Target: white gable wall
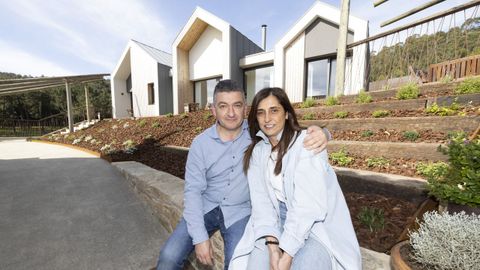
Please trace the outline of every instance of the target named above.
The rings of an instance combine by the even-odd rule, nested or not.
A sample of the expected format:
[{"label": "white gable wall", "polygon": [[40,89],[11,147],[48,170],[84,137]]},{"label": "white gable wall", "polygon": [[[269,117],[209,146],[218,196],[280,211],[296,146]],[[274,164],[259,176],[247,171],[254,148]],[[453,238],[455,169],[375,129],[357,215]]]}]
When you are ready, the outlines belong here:
[{"label": "white gable wall", "polygon": [[198,80],[222,75],[223,71],[224,63],[223,64],[224,57],[219,57],[219,52],[222,52],[223,48],[222,41],[222,33],[218,30],[210,26],[208,26],[194,45],[190,50],[189,55],[189,72],[190,80]]},{"label": "white gable wall", "polygon": [[[159,109],[158,102],[159,98],[158,93],[158,63],[142,49],[135,45],[130,47],[131,65],[132,86],[133,102],[133,109],[135,117],[158,116],[159,114]],[[154,83],[155,103],[156,104],[148,105],[148,83]]]},{"label": "white gable wall", "polygon": [[305,69],[304,58],[305,39],[305,35],[302,33],[291,45],[286,48],[285,53],[285,90],[291,102],[299,102],[303,101],[304,70]]}]

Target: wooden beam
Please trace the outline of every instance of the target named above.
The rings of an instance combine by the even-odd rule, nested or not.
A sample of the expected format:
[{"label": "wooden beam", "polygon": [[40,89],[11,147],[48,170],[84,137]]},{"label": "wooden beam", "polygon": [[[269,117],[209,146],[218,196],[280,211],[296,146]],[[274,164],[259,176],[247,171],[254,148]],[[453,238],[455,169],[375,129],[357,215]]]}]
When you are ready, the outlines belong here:
[{"label": "wooden beam", "polygon": [[388,1],[389,0],[379,0],[373,3],[374,7],[376,7]]},{"label": "wooden beam", "polygon": [[440,3],[446,1],[444,0],[434,0],[425,4],[410,10],[398,16],[386,21],[380,24],[382,25],[379,26],[383,27],[398,21],[402,19],[410,16],[423,10],[428,8],[432,6]]},{"label": "wooden beam", "polygon": [[391,34],[399,32],[410,28],[442,17],[464,10],[475,6],[480,5],[480,0],[474,0],[465,4],[449,9],[445,11],[434,14],[428,17],[400,27],[395,28],[391,30],[384,32],[356,42],[351,43],[346,47],[349,49],[362,44],[368,42],[387,36]]},{"label": "wooden beam", "polygon": [[73,124],[74,126],[73,120],[74,122],[73,115],[73,106],[72,102],[71,91],[69,87],[69,83],[67,82],[65,82],[66,93],[67,103],[68,120],[68,124],[69,132],[72,133],[74,132]]}]

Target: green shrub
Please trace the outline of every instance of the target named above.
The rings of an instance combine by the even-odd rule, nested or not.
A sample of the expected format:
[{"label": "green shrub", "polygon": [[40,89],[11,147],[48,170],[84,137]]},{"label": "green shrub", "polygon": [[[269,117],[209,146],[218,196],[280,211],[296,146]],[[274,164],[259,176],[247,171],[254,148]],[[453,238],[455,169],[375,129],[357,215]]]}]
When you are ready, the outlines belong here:
[{"label": "green shrub", "polygon": [[369,137],[373,135],[374,133],[373,131],[369,130],[364,130],[366,131],[362,131],[361,136],[364,137]]},{"label": "green shrub", "polygon": [[212,111],[208,111],[204,113],[203,118],[205,121],[209,119],[213,116],[211,112]]},{"label": "green shrub", "polygon": [[444,175],[439,177],[433,176],[427,178],[428,186],[431,195],[435,196],[439,200],[445,202],[452,202],[465,205],[476,206],[480,206],[480,138],[478,137],[472,140],[468,140],[464,134],[460,133],[451,139],[446,147],[441,145],[438,150],[447,155],[449,166]]},{"label": "green shrub", "polygon": [[300,108],[309,108],[315,106],[316,103],[314,99],[310,98],[306,98],[308,99],[304,99],[306,100],[300,104]]},{"label": "green shrub", "polygon": [[140,127],[144,127],[147,123],[146,119],[141,119],[143,120],[141,120],[136,124]]},{"label": "green shrub", "polygon": [[390,114],[389,111],[385,110],[377,110],[373,112],[372,111],[372,116],[376,118],[379,118],[388,116]]},{"label": "green shrub", "polygon": [[160,127],[160,123],[158,122],[154,122],[151,126],[152,128],[156,128]]},{"label": "green shrub", "polygon": [[171,118],[169,117],[173,117],[173,114],[171,113],[168,113],[164,116]]},{"label": "green shrub", "polygon": [[379,168],[386,167],[389,165],[389,160],[385,158],[381,157],[373,157],[371,158],[367,158],[366,161],[368,167],[375,167]]},{"label": "green shrub", "polygon": [[468,78],[458,85],[454,91],[455,94],[461,94],[476,93],[480,93],[480,77],[476,77],[474,78]]},{"label": "green shrub", "polygon": [[419,97],[420,92],[417,84],[413,83],[409,83],[405,85],[401,87],[400,87],[396,94],[397,99],[403,100],[408,99],[415,99]]},{"label": "green shrub", "polygon": [[420,136],[418,132],[416,131],[406,131],[403,133],[403,137],[408,140],[412,141],[412,142],[417,140],[419,137]]},{"label": "green shrub", "polygon": [[447,163],[443,162],[430,162],[426,163],[420,162],[416,164],[416,169],[417,173],[427,178],[431,178],[436,179],[443,177],[446,173],[448,169],[449,165]]},{"label": "green shrub", "polygon": [[180,118],[183,119],[187,118],[188,117],[188,113],[187,112],[183,112],[185,113],[180,114]]},{"label": "green shrub", "polygon": [[199,133],[199,132],[203,131],[203,128],[200,126],[199,126],[195,128],[195,132]]},{"label": "green shrub", "polygon": [[330,97],[327,97],[325,101],[325,105],[328,106],[338,105],[339,103],[339,101],[337,97],[333,96],[328,96]]},{"label": "green shrub", "polygon": [[302,120],[312,120],[316,119],[316,117],[314,113],[312,112],[308,112],[306,113],[302,116]]},{"label": "green shrub", "polygon": [[348,112],[344,111],[338,111],[334,113],[334,117],[337,118],[346,118],[348,116]]},{"label": "green shrub", "polygon": [[340,166],[346,166],[352,162],[353,162],[354,158],[347,155],[347,152],[343,149],[342,149],[339,151],[330,153],[330,158],[334,164],[336,164]]},{"label": "green shrub", "polygon": [[357,216],[358,219],[361,223],[369,228],[370,232],[374,232],[376,231],[383,230],[385,222],[384,213],[383,209],[381,209],[373,207],[362,207],[358,215]]},{"label": "green shrub", "polygon": [[359,93],[357,98],[356,99],[356,103],[359,103],[364,104],[372,102],[372,98],[370,94],[366,93],[365,90],[362,89]]}]

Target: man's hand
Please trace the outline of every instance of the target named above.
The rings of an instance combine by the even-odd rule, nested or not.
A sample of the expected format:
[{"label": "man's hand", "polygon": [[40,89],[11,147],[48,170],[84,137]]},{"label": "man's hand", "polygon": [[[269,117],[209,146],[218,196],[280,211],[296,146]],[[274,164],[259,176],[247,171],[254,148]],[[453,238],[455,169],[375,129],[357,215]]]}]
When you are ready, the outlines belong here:
[{"label": "man's hand", "polygon": [[293,257],[291,257],[288,253],[284,252],[280,259],[278,263],[278,269],[281,270],[290,270],[292,262]]},{"label": "man's hand", "polygon": [[[279,260],[282,254],[282,252],[279,247],[278,245],[270,244],[268,245],[267,245],[269,252],[270,270],[279,270],[278,266]],[[264,239],[267,241],[271,241],[278,242],[277,238],[276,238],[272,236],[268,236]]]},{"label": "man's hand", "polygon": [[197,259],[203,264],[206,265],[213,266],[213,249],[209,239],[205,241],[195,245],[195,251]]},{"label": "man's hand", "polygon": [[308,134],[305,138],[303,143],[305,148],[308,150],[312,150],[315,154],[319,153],[325,149],[327,145],[328,140],[326,135],[323,130],[323,129],[317,126],[309,126],[307,130],[307,134]]}]

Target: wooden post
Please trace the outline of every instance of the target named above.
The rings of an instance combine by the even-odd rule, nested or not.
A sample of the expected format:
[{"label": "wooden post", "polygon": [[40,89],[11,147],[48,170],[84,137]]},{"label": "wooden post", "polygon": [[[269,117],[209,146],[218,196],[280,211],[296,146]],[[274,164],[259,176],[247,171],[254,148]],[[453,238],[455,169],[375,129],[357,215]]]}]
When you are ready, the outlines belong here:
[{"label": "wooden post", "polygon": [[73,115],[73,107],[71,94],[71,90],[70,90],[68,81],[65,81],[66,92],[67,104],[68,123],[68,128],[70,133],[73,133],[74,131],[73,124],[74,126],[73,120],[74,122]]},{"label": "wooden post", "polygon": [[86,84],[84,85],[85,97],[86,108],[87,122],[89,123],[91,121],[89,107],[88,89],[88,88]]},{"label": "wooden post", "polygon": [[349,8],[350,0],[342,0],[341,5],[341,13],[339,29],[339,35],[337,45],[337,57],[336,61],[337,63],[336,70],[335,93],[335,97],[344,93],[345,75],[346,58],[347,38],[348,30],[349,12]]}]

